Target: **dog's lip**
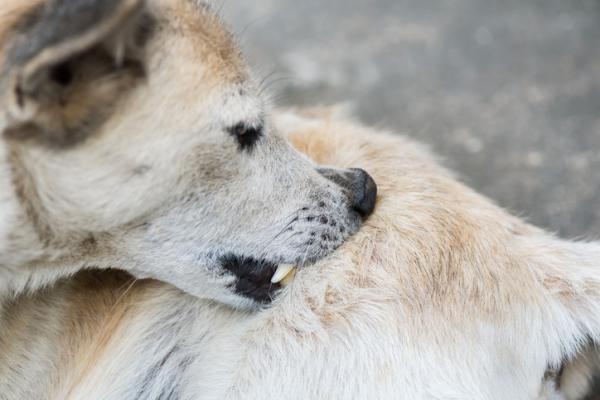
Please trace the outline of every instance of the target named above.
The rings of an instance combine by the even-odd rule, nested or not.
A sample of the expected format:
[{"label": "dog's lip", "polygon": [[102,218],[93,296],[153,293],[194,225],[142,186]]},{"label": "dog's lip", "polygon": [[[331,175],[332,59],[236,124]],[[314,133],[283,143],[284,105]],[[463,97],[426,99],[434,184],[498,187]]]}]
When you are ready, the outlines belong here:
[{"label": "dog's lip", "polygon": [[221,265],[227,273],[232,274],[236,279],[231,283],[230,287],[238,294],[255,300],[262,303],[271,302],[273,294],[284,286],[290,283],[295,274],[296,266],[301,264],[291,264],[282,260],[278,262],[250,257],[237,255],[230,253],[221,257],[219,261]]}]

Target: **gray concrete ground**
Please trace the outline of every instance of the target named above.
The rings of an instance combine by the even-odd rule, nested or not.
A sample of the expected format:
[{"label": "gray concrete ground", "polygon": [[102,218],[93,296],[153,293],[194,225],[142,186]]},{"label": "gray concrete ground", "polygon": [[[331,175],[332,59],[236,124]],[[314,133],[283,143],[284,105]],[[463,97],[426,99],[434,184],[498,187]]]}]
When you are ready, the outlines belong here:
[{"label": "gray concrete ground", "polygon": [[429,144],[465,181],[503,206],[539,225],[572,237],[600,238],[600,60],[600,0],[227,0],[215,0],[222,3],[222,14],[239,34],[251,62],[267,79],[281,104],[312,105],[351,101],[364,122],[404,133]]}]

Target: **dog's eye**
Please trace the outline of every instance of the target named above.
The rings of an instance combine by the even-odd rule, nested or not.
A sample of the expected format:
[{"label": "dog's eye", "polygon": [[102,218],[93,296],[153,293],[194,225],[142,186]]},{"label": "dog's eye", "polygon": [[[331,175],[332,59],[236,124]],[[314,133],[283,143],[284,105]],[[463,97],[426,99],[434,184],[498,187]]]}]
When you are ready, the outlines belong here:
[{"label": "dog's eye", "polygon": [[228,132],[235,137],[239,145],[242,150],[251,150],[255,144],[263,135],[263,125],[249,125],[243,122],[241,122],[227,129]]}]

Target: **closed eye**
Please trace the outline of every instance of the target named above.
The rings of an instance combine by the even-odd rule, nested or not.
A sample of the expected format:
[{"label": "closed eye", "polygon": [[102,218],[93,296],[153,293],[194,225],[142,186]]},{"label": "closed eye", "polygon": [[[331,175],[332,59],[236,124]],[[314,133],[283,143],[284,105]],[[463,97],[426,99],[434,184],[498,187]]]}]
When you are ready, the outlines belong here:
[{"label": "closed eye", "polygon": [[230,134],[234,136],[242,150],[250,151],[254,146],[259,139],[263,136],[264,132],[264,128],[262,124],[255,125],[251,125],[241,122],[227,129]]}]

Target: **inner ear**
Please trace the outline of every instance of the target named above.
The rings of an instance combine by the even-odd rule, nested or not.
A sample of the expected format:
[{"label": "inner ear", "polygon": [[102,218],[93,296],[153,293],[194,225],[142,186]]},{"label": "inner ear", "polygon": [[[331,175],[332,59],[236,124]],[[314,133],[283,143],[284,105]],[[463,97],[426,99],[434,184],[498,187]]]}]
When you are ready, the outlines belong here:
[{"label": "inner ear", "polygon": [[[5,126],[0,126],[0,130],[15,132],[21,126],[27,126],[30,132],[32,126],[43,125],[52,129],[64,129],[60,125],[70,125],[64,118],[73,115],[72,111],[58,115],[66,105],[65,94],[74,87],[83,88],[81,79],[98,80],[100,74],[111,74],[111,79],[118,74],[120,67],[124,70],[131,67],[133,60],[141,60],[137,31],[144,12],[144,0],[50,0],[40,6],[42,10],[32,14],[36,15],[35,20],[22,25],[7,53],[7,69],[3,73],[9,84],[2,87],[10,91],[3,96],[7,103],[5,109]],[[103,87],[102,92],[105,97],[108,89]],[[82,106],[77,108],[79,115],[83,112]],[[93,95],[86,86],[87,95]],[[139,62],[136,68],[139,73]]]},{"label": "inner ear", "polygon": [[60,64],[51,68],[50,75],[50,79],[55,83],[63,87],[68,86],[73,80],[73,71],[69,61]]}]

